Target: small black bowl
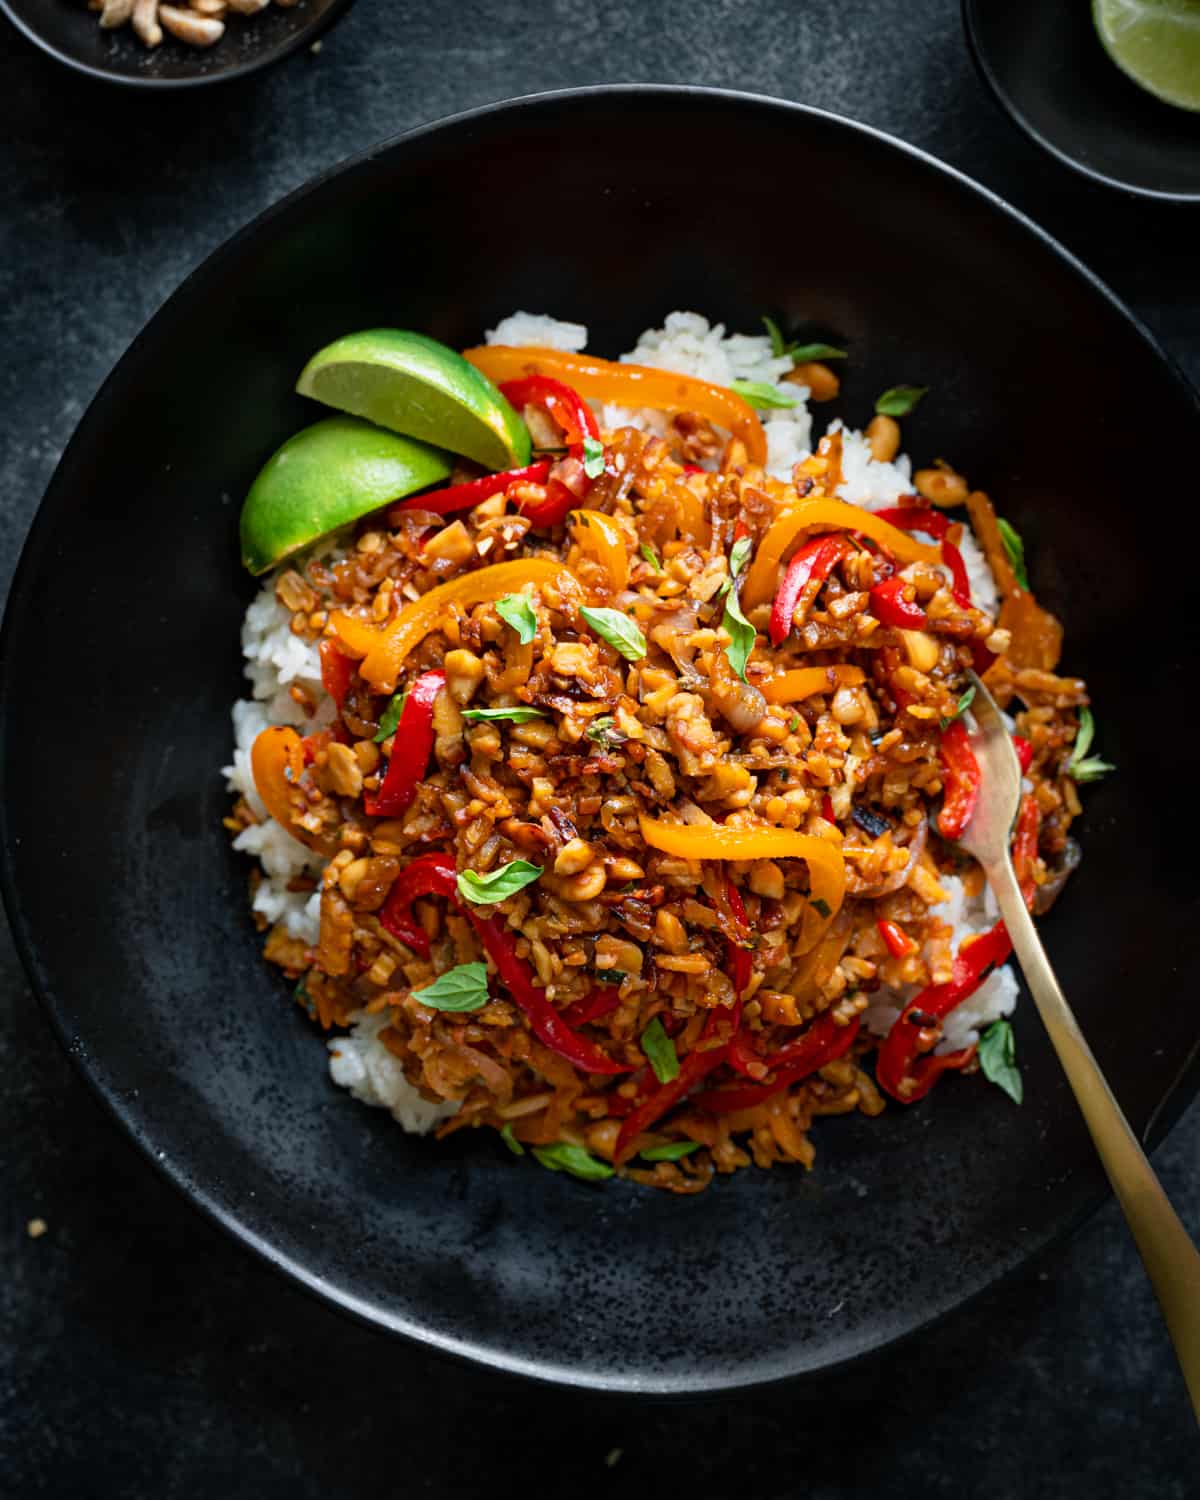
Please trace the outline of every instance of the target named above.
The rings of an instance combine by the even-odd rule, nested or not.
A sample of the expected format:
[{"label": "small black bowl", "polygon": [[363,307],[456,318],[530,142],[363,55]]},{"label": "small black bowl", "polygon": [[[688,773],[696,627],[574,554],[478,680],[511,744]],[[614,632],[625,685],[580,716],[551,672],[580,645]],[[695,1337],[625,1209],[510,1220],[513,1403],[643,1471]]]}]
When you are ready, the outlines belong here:
[{"label": "small black bowl", "polygon": [[1037,143],[1072,168],[1097,181],[1149,197],[1180,201],[1200,201],[1200,115],[1162,102],[1137,85],[1108,57],[1094,28],[1089,0],[962,0],[964,26],[978,70],[1010,117]]},{"label": "small black bowl", "polygon": [[1024,1264],[1103,1200],[1103,1177],[1063,1075],[1028,1001],[1015,1018],[1027,1100],[1020,1109],[981,1079],[951,1078],[917,1106],[817,1122],[815,1170],[743,1171],[683,1200],[622,1182],[591,1186],[513,1159],[490,1132],[417,1140],[329,1084],[322,1042],[262,954],[247,911],[247,863],[229,850],[220,767],[230,759],[230,703],[244,691],[237,632],[253,584],[238,567],[237,508],[259,464],[314,413],[292,388],[311,352],[346,330],[384,324],[420,329],[461,348],[517,307],[589,323],[595,350],[615,356],[672,308],[694,308],[746,330],[765,312],[848,344],[840,412],[862,424],[880,390],[904,380],[931,387],[904,434],[914,457],[950,457],[1024,532],[1035,588],[1067,624],[1066,669],[1087,676],[1097,704],[1098,746],[1120,772],[1086,791],[1082,865],[1042,928],[1062,982],[1135,1130],[1155,1141],[1196,1088],[1200,1020],[1186,988],[1200,961],[1195,864],[1185,826],[1195,763],[1197,617],[1190,592],[1163,569],[1200,551],[1192,456],[1200,445],[1198,399],[1122,306],[1069,255],[1004,203],[948,168],[868,128],[800,106],[707,90],[610,87],[499,104],[424,128],[351,161],[278,204],[201,265],[155,315],[95,398],[54,475],[21,559],[0,638],[0,847],[4,897],[24,962],[73,1059],[140,1146],[199,1207],[300,1282],[379,1326],[511,1371],[602,1389],[660,1393],[710,1391],[823,1370],[916,1331]]},{"label": "small black bowl", "polygon": [[97,15],[79,0],[0,0],[0,9],[29,40],[58,61],[91,77],[127,86],[150,89],[178,89],[242,77],[274,63],[317,38],[350,5],[353,0],[301,0],[292,8],[271,7],[253,17],[231,16],[224,37],[212,48],[194,49],[167,34],[159,48],[147,49],[127,26],[115,31],[101,31]]}]

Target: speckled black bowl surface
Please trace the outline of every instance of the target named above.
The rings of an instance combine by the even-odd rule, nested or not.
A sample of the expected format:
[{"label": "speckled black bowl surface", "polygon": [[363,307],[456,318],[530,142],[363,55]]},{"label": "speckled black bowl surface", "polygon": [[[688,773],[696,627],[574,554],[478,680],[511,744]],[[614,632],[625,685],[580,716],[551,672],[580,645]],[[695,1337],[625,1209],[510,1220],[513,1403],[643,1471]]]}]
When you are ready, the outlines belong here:
[{"label": "speckled black bowl surface", "polygon": [[100,30],[97,15],[88,10],[83,0],[0,0],[0,10],[34,43],[62,63],[92,77],[130,86],[161,90],[193,86],[243,76],[279,60],[306,44],[310,44],[351,4],[353,0],[299,0],[295,6],[284,8],[273,5],[253,16],[229,15],[224,36],[212,48],[196,49],[168,35],[156,49],[146,49],[128,26],[112,31]]},{"label": "speckled black bowl surface", "polygon": [[870,129],[793,105],[699,90],[604,88],[498,105],[421,130],[354,160],[276,206],[203,264],[153,318],[84,416],[37,516],[11,595],[0,652],[4,897],[26,964],[71,1054],[138,1143],[194,1201],[301,1283],[377,1324],[506,1369],[602,1388],[666,1393],[717,1389],[819,1371],[913,1332],[1020,1265],[1097,1205],[1103,1182],[1065,1083],[1028,1003],[1016,1019],[1028,1101],[1020,1110],[983,1081],[951,1078],[918,1107],[818,1122],[816,1169],[742,1173],[682,1200],[618,1182],[593,1187],[512,1159],[493,1135],[464,1133],[443,1144],[411,1138],[329,1085],[323,1045],[261,954],[245,903],[246,864],[228,849],[219,767],[230,758],[229,704],[242,690],[237,628],[254,586],[237,566],[237,504],[262,460],[311,414],[291,388],[304,359],[339,332],[391,322],[465,346],[506,311],[526,307],[588,322],[594,348],[614,355],[673,307],[696,308],[750,330],[766,310],[848,344],[842,412],[862,423],[881,388],[904,380],[932,388],[905,433],[918,460],[945,454],[994,494],[1025,535],[1036,589],[1068,624],[1067,666],[1089,677],[1114,778],[1088,791],[1083,865],[1043,927],[1050,952],[1103,1065],[1139,1133],[1161,1131],[1196,1088],[1197,1011],[1181,1002],[1200,953],[1191,847],[1163,799],[1190,782],[1193,708],[1180,692],[1197,650],[1194,614],[1181,591],[1156,589],[1165,547],[1190,554],[1200,540],[1189,468],[1200,430],[1196,397],[1112,296],[1031,224],[964,178]]}]

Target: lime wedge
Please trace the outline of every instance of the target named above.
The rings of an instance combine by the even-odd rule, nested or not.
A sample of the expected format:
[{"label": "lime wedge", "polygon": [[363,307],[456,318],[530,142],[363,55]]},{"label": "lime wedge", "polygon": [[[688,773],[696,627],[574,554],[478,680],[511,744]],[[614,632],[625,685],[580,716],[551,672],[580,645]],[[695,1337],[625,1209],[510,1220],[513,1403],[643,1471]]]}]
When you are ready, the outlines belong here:
[{"label": "lime wedge", "polygon": [[293,436],[267,461],[250,488],[240,513],[242,562],[253,575],[265,572],[290,554],[374,510],[447,478],[452,468],[450,456],[434,448],[349,416],[325,418]]},{"label": "lime wedge", "polygon": [[1098,35],[1111,59],[1135,82],[1167,103],[1191,110],[1200,110],[1200,0],[1093,0],[1093,19]]},{"label": "lime wedge", "polygon": [[494,471],[527,465],[532,450],[525,424],[493,384],[455,351],[424,335],[384,327],[348,335],[323,348],[308,362],[297,383],[297,391],[331,406],[367,418],[379,425],[466,456]]}]

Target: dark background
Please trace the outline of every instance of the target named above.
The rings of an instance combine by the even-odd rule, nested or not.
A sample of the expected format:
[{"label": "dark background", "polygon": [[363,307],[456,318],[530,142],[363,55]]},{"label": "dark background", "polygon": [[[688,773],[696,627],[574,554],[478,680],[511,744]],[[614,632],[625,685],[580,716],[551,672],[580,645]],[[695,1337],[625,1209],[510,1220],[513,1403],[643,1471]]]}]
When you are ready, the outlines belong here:
[{"label": "dark background", "polygon": [[[1152,1497],[1174,1500],[1196,1493],[1196,1433],[1157,1310],[1119,1216],[1110,1205],[1069,1244],[918,1342],[820,1383],[682,1407],[538,1389],[431,1357],[351,1323],[300,1294],[197,1217],[123,1140],[60,1052],[34,1002],[5,932],[0,941],[0,1187],[5,1273],[0,1280],[0,1492],[54,1496],[330,1497],[410,1491],[415,1494],[789,1496]],[[781,95],[858,117],[933,152],[1001,193],[1060,238],[1132,305],[1194,381],[1200,379],[1199,210],[1138,200],[1094,186],[1037,152],[1001,115],[975,74],[950,0],[773,0],[697,0],[411,5],[405,0],[359,0],[319,50],[245,82],[177,97],[129,95],[75,78],[6,33],[0,56],[0,124],[7,147],[1,253],[0,586],[7,586],[27,524],[59,453],[98,385],[151,312],[205,255],[252,215],[342,156],[427,119],[508,95],[600,81],[699,82]],[[1200,1232],[1200,1110],[1194,1105],[1154,1160],[1192,1232]],[[762,205],[721,204],[762,223]],[[48,1221],[42,1238],[27,1236],[32,1217]],[[1102,435],[1078,431],[1064,441],[1093,444]]]}]

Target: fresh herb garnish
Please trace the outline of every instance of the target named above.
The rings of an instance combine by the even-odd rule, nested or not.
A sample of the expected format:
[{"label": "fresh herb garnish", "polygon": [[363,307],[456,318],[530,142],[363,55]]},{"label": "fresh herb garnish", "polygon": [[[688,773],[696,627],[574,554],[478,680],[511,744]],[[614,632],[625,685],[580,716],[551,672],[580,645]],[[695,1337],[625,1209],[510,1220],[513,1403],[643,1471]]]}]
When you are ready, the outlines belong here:
[{"label": "fresh herb garnish", "polygon": [[823,919],[828,919],[832,914],[831,909],[827,902],[822,898],[814,898],[810,897],[809,904]]},{"label": "fresh herb garnish", "polygon": [[970,706],[976,694],[976,688],[972,683],[962,694],[957,701],[955,708],[950,715],[941,719],[940,728],[944,731],[953,721],[961,716]]},{"label": "fresh herb garnish", "polygon": [[404,689],[394,694],[390,700],[379,722],[379,727],[374,739],[374,743],[382,743],[396,733],[408,696],[409,688],[406,684]]},{"label": "fresh herb garnish", "polygon": [[583,445],[583,467],[586,476],[591,479],[596,479],[603,473],[605,465],[605,452],[603,444],[597,439],[589,436],[584,438]]},{"label": "fresh herb garnish", "polygon": [[675,1161],[687,1156],[700,1148],[700,1143],[695,1141],[674,1141],[644,1149],[639,1154],[642,1159],[652,1162],[665,1161]]},{"label": "fresh herb garnish", "polygon": [[506,1122],[498,1133],[511,1153],[517,1156],[522,1156],[526,1153],[524,1146],[516,1139],[511,1122]]},{"label": "fresh herb garnish", "polygon": [[480,1009],[487,1003],[487,968],[483,962],[473,962],[458,965],[440,976],[428,987],[412,992],[412,997],[428,1007],[447,1012],[468,1012]]},{"label": "fresh herb garnish", "polygon": [[316,1015],[316,1008],[315,1003],[307,987],[307,975],[299,980],[293,992],[293,999],[305,1009],[310,1019],[314,1019]]},{"label": "fresh herb garnish", "polygon": [[521,644],[527,644],[533,641],[537,632],[537,616],[529,596],[522,593],[514,593],[502,597],[496,603],[496,610],[500,617],[515,630]]},{"label": "fresh herb garnish", "polygon": [[978,1046],[978,1058],[985,1077],[1005,1091],[1016,1104],[1020,1105],[1023,1100],[1023,1082],[1015,1060],[1015,1041],[1010,1023],[1004,1019],[998,1019],[982,1033]]},{"label": "fresh herb garnish", "polygon": [[927,387],[901,385],[888,389],[875,402],[875,414],[897,417],[905,416],[913,411],[927,391]]},{"label": "fresh herb garnish", "polygon": [[616,609],[581,606],[580,613],[584,620],[599,636],[620,653],[627,661],[638,661],[647,654],[647,646],[644,636],[634,621]]},{"label": "fresh herb garnish", "polygon": [[1084,706],[1079,709],[1079,726],[1072,753],[1067,765],[1067,773],[1078,783],[1086,783],[1098,780],[1111,771],[1116,770],[1116,766],[1097,757],[1089,757],[1087,753],[1091,746],[1095,731],[1094,717],[1089,707]]},{"label": "fresh herb garnish", "polygon": [[1002,517],[997,517],[997,525],[1006,554],[1020,588],[1029,591],[1029,584],[1022,537],[1009,521]]},{"label": "fresh herb garnish", "polygon": [[653,547],[648,543],[642,543],[638,549],[642,557],[651,567],[655,572],[661,574],[663,571],[661,564]]},{"label": "fresh herb garnish", "polygon": [[623,743],[626,737],[615,728],[615,721],[611,715],[603,715],[592,721],[584,731],[586,737],[594,743],[604,748],[617,743]]},{"label": "fresh herb garnish", "polygon": [[740,538],[734,542],[729,555],[729,567],[730,575],[734,580],[740,575],[749,559],[753,544],[751,538],[747,536]]},{"label": "fresh herb garnish", "polygon": [[787,729],[789,733],[795,733],[798,729],[800,725],[800,717],[794,714],[789,720],[787,724]]},{"label": "fresh herb garnish", "polygon": [[518,705],[510,707],[500,707],[462,710],[462,718],[472,722],[510,721],[519,724],[546,716],[542,710],[527,705]]},{"label": "fresh herb garnish", "polygon": [[767,382],[755,381],[733,380],[730,388],[752,406],[761,409],[793,409],[798,403],[798,399],[785,395]]},{"label": "fresh herb garnish", "polygon": [[612,1167],[594,1157],[583,1147],[567,1142],[558,1142],[548,1146],[532,1148],[532,1154],[541,1165],[552,1171],[564,1171],[585,1181],[601,1181],[612,1177],[615,1171]]},{"label": "fresh herb garnish", "polygon": [[595,970],[595,977],[600,983],[617,986],[623,983],[627,976],[626,972],[613,968]]},{"label": "fresh herb garnish", "polygon": [[468,869],[457,875],[457,888],[460,895],[471,903],[483,905],[494,904],[510,897],[539,878],[544,869],[519,858],[482,875]]},{"label": "fresh herb garnish", "polygon": [[647,1027],[641,1036],[641,1046],[658,1081],[664,1085],[674,1080],[679,1076],[679,1062],[673,1041],[667,1035],[657,1015]]},{"label": "fresh herb garnish", "polygon": [[730,664],[743,683],[747,681],[746,668],[756,640],[756,630],[744,616],[737,591],[730,591],[726,600],[721,627],[730,635],[730,643],[725,648],[725,653]]},{"label": "fresh herb garnish", "polygon": [[771,318],[765,316],[761,319],[770,337],[773,357],[791,356],[794,364],[817,360],[842,359],[847,357],[846,351],[822,342],[803,344],[796,341],[786,341],[779,327]]}]

